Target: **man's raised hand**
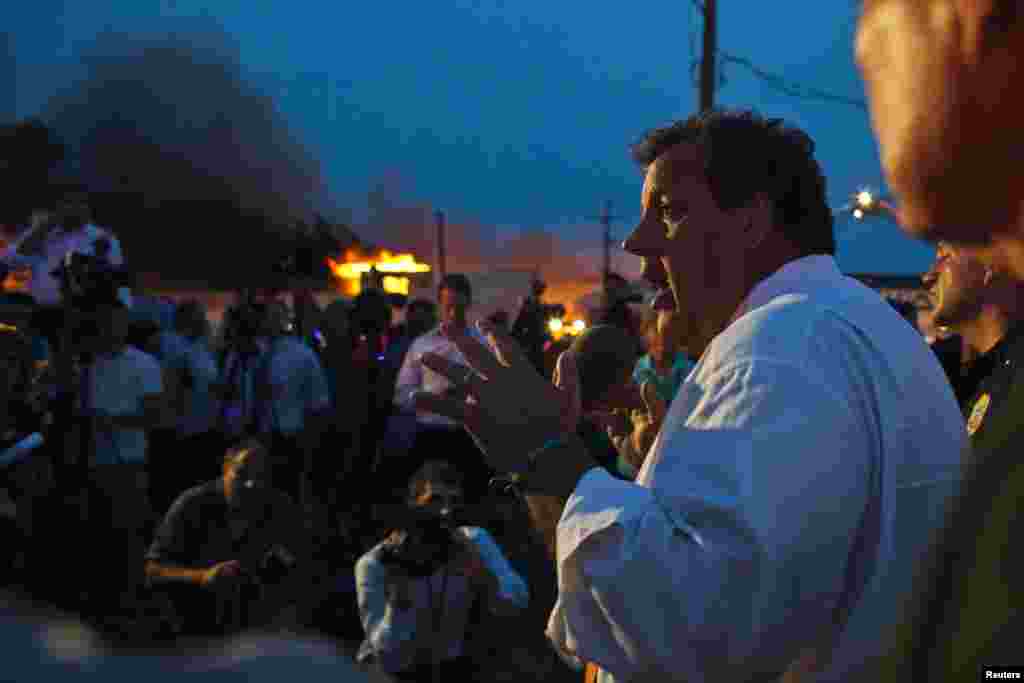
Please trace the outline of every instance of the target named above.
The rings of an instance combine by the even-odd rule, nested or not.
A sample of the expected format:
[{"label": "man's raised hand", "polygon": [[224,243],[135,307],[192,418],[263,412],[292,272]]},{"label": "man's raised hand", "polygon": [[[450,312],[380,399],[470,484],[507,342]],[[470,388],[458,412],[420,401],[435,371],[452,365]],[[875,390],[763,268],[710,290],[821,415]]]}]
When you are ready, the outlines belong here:
[{"label": "man's raised hand", "polygon": [[422,364],[463,388],[473,401],[467,402],[425,393],[416,394],[416,409],[446,416],[463,424],[476,441],[492,467],[500,472],[517,471],[525,467],[527,455],[549,440],[565,433],[573,415],[573,398],[568,392],[559,390],[538,373],[512,338],[484,322],[479,322],[478,327],[487,338],[494,351],[461,330],[446,330],[446,334],[460,351],[471,371],[436,354],[424,354]]}]

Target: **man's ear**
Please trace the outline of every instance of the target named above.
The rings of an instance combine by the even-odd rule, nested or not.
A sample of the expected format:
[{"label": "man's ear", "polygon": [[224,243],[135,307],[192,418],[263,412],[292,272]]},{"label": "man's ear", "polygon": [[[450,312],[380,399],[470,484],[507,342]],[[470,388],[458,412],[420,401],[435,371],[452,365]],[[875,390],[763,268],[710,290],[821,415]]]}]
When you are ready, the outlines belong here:
[{"label": "man's ear", "polygon": [[740,209],[739,219],[744,223],[743,231],[744,239],[744,245],[749,249],[755,249],[761,246],[767,239],[773,228],[772,207],[770,200],[763,194],[758,194],[744,207]]}]

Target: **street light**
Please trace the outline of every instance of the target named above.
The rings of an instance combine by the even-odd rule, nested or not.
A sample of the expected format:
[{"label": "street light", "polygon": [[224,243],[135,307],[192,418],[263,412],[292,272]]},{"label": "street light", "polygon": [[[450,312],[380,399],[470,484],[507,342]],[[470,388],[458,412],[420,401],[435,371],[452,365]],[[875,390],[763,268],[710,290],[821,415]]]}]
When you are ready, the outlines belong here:
[{"label": "street light", "polygon": [[870,216],[881,215],[885,214],[892,218],[896,218],[896,210],[894,206],[867,188],[862,188],[853,194],[849,203],[834,211],[836,215],[850,213],[856,221],[861,221]]},{"label": "street light", "polygon": [[876,199],[870,190],[865,189],[857,192],[855,199],[858,207],[866,211],[872,210],[875,206]]}]

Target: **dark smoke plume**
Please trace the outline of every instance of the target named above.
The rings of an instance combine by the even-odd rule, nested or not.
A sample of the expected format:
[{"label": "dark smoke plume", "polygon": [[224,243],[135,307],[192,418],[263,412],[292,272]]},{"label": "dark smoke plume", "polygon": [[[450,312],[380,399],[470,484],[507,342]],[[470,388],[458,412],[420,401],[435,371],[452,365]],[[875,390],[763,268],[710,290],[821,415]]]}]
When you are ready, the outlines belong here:
[{"label": "dark smoke plume", "polygon": [[272,256],[274,234],[285,234],[296,219],[309,219],[316,210],[324,211],[327,195],[318,160],[297,140],[275,108],[274,101],[246,80],[239,58],[222,32],[198,30],[151,38],[104,33],[82,56],[87,75],[50,100],[43,117],[64,139],[77,163],[74,172],[95,190],[117,197],[104,216],[124,241],[126,254],[138,270],[204,273],[211,267],[238,266],[234,261],[265,261]]}]

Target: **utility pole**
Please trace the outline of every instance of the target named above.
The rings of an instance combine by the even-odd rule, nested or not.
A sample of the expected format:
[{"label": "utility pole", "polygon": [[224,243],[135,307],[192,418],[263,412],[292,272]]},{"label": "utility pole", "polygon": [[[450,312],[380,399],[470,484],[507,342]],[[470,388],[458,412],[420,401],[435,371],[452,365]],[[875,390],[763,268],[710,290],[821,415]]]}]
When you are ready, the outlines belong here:
[{"label": "utility pole", "polygon": [[446,244],[445,215],[443,211],[437,210],[434,214],[436,225],[436,260],[435,279],[435,291],[447,273],[446,266]]},{"label": "utility pole", "polygon": [[611,272],[611,249],[612,245],[611,228],[611,212],[612,202],[608,199],[603,206],[600,219],[603,227],[603,250],[602,273],[602,285],[607,290],[608,279]]},{"label": "utility pole", "polygon": [[611,266],[611,254],[613,243],[611,228],[612,222],[618,219],[612,215],[612,200],[606,200],[602,208],[600,216],[600,221],[603,227],[603,235],[602,239],[603,249],[602,276],[602,294],[603,304],[606,308],[609,304],[609,277],[612,271]]},{"label": "utility pole", "polygon": [[13,34],[9,32],[0,32],[0,125],[15,123],[17,119],[17,89],[16,84],[17,69],[14,51]]},{"label": "utility pole", "polygon": [[714,107],[714,97],[716,86],[717,20],[717,14],[716,0],[703,0],[703,20],[704,25],[703,38],[703,50],[700,73],[700,111],[705,111]]}]

